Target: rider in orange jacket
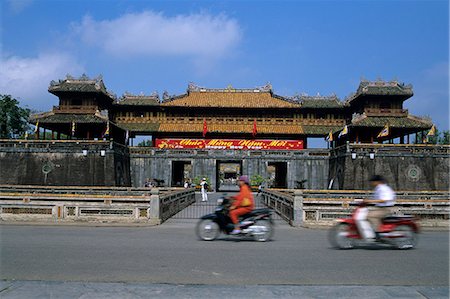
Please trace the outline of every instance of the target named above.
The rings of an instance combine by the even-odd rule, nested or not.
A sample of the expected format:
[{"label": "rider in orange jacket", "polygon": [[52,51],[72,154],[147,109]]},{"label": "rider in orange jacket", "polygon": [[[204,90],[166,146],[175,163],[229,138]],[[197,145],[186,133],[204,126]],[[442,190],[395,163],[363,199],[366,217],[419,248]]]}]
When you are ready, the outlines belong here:
[{"label": "rider in orange jacket", "polygon": [[254,209],[254,201],[249,182],[248,176],[244,175],[239,178],[238,185],[239,183],[240,191],[234,198],[235,200],[230,208],[230,217],[235,227],[231,234],[238,234],[241,232],[238,219],[239,216],[246,214],[250,212]]}]

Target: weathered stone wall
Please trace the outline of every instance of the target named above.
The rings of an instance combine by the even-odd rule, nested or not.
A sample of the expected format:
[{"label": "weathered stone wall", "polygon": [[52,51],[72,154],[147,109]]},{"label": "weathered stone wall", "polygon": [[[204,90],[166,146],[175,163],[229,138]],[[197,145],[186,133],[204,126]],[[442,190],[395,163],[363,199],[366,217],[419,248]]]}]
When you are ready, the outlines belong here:
[{"label": "weathered stone wall", "polygon": [[385,177],[389,185],[398,190],[449,190],[450,186],[449,182],[450,164],[450,147],[437,145],[400,145],[378,144],[350,144],[331,151],[330,168],[329,178],[334,180],[333,189],[356,190],[365,190],[370,189],[368,181],[373,174],[379,174]]},{"label": "weathered stone wall", "polygon": [[133,186],[138,187],[142,186],[147,178],[152,179],[152,178],[163,179],[166,186],[170,186],[172,173],[172,161],[190,161],[192,166],[192,178],[199,176],[207,176],[215,189],[217,174],[217,165],[218,161],[225,161],[242,162],[242,173],[251,177],[256,174],[260,175],[264,178],[268,177],[267,168],[269,162],[287,162],[287,182],[288,188],[294,188],[297,181],[308,180],[305,184],[305,188],[317,189],[326,189],[328,182],[328,168],[329,150],[278,151],[208,150],[164,150],[148,148],[136,148],[130,148],[131,180]]},{"label": "weathered stone wall", "polygon": [[242,163],[241,173],[251,176],[258,174],[264,178],[268,177],[267,167],[269,163],[285,162],[287,169],[287,188],[296,188],[296,182],[305,180],[304,189],[328,189],[331,184],[331,189],[352,190],[369,190],[368,179],[374,174],[382,174],[395,190],[449,190],[450,154],[450,146],[414,145],[360,144],[350,144],[333,150],[319,149],[311,149],[295,151],[190,150],[166,150],[151,148],[125,147],[112,142],[100,141],[22,141],[2,140],[0,144],[0,184],[71,186],[81,185],[90,186],[127,186],[142,187],[147,177],[164,180],[164,186],[171,186],[173,161],[187,161],[192,165],[191,177],[208,176],[213,188],[216,188],[218,162],[230,161]]},{"label": "weathered stone wall", "polygon": [[15,141],[0,141],[0,184],[72,186],[130,186],[129,161],[128,148],[112,143],[104,141]]}]

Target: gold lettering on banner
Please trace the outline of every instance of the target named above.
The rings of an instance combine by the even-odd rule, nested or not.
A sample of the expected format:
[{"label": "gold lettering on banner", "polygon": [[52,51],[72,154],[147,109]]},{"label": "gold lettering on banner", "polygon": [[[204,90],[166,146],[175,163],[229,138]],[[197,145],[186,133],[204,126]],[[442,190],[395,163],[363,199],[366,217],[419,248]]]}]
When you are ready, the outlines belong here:
[{"label": "gold lettering on banner", "polygon": [[287,143],[289,142],[285,141],[274,140],[270,142],[269,146],[279,147],[283,147],[287,145]]},{"label": "gold lettering on banner", "polygon": [[239,145],[244,146],[250,147],[254,147],[263,146],[264,144],[264,142],[260,142],[251,140],[241,140],[240,142],[239,140]]},{"label": "gold lettering on banner", "polygon": [[233,144],[233,142],[231,141],[220,140],[216,139],[211,139],[207,144],[207,146],[216,146],[227,147],[231,147]]},{"label": "gold lettering on banner", "polygon": [[203,145],[203,141],[201,140],[184,139],[179,142],[180,145],[191,146],[199,146]]}]

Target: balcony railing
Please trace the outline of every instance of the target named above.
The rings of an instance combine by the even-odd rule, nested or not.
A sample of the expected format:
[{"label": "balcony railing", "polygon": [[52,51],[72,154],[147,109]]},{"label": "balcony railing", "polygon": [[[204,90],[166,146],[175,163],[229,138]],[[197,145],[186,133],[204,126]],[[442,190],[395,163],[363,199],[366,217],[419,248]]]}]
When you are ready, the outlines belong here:
[{"label": "balcony railing", "polygon": [[408,114],[408,110],[406,109],[393,109],[375,108],[366,108],[365,107],[364,112],[367,116],[387,116],[385,115],[394,116],[407,116]]},{"label": "balcony railing", "polygon": [[74,114],[95,113],[98,109],[98,107],[94,105],[65,105],[61,106],[53,106],[53,112],[56,113],[76,113]]}]

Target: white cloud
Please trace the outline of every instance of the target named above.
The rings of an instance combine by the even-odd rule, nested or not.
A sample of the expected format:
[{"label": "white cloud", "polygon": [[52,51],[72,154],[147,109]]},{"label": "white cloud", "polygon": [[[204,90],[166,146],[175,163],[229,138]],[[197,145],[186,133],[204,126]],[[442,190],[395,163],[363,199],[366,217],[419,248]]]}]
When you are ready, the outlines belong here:
[{"label": "white cloud", "polygon": [[50,105],[55,104],[55,99],[47,92],[50,81],[64,78],[66,74],[79,74],[83,72],[83,67],[77,64],[70,55],[61,53],[48,53],[31,58],[17,57],[19,56],[2,57],[0,61],[1,68],[0,69],[0,94],[9,94],[20,100],[21,105],[27,105],[31,108],[43,109],[47,109]]},{"label": "white cloud", "polygon": [[32,4],[33,0],[8,0],[9,5],[11,10],[15,13],[19,13]]},{"label": "white cloud", "polygon": [[228,55],[241,39],[241,31],[238,22],[223,15],[209,15],[204,13],[169,17],[150,11],[145,11],[141,13],[126,14],[116,19],[98,21],[86,15],[80,24],[73,24],[74,32],[80,36],[82,41],[90,45],[99,47],[106,52],[119,57],[165,55],[179,56],[186,55],[194,58],[218,59]]}]

